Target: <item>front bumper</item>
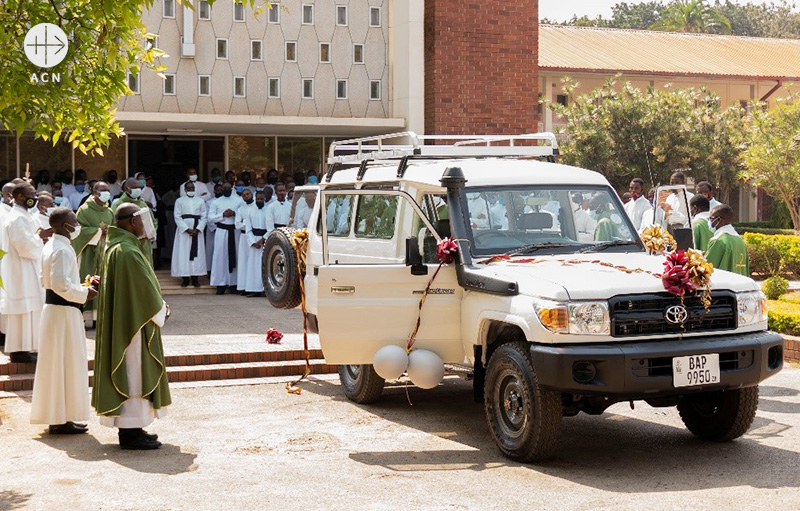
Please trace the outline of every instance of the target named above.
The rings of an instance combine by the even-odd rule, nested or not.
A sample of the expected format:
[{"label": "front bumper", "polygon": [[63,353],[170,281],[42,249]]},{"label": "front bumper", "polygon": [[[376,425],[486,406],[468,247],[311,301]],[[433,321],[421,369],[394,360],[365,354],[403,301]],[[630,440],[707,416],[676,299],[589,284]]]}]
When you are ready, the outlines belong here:
[{"label": "front bumper", "polygon": [[[767,331],[753,333],[696,337],[685,339],[674,338],[655,341],[585,345],[552,345],[532,344],[531,355],[539,384],[550,389],[584,395],[603,395],[625,400],[677,395],[701,391],[734,389],[755,385],[780,371],[783,366],[783,339],[779,334]],[[719,384],[675,388],[673,384],[672,357],[707,354],[720,353],[720,380]],[[586,362],[591,363],[596,371],[595,378],[583,384],[574,370]]]}]

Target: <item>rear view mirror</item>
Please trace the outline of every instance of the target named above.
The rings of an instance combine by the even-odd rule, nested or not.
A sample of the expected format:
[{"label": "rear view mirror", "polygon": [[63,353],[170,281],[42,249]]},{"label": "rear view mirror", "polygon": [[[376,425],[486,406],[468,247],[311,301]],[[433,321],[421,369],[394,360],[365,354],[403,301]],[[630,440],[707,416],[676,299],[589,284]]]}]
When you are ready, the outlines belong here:
[{"label": "rear view mirror", "polygon": [[423,262],[422,256],[420,252],[418,239],[415,237],[408,237],[406,240],[405,263],[407,266],[411,266],[411,275],[428,275],[428,268]]}]

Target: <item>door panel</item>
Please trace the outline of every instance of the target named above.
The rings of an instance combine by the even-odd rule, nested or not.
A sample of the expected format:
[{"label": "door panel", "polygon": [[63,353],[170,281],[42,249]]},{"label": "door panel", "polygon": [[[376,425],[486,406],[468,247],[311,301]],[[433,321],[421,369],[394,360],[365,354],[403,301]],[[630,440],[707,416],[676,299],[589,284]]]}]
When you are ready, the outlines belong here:
[{"label": "door panel", "polygon": [[[393,344],[404,347],[416,323],[419,302],[423,292],[437,265],[429,265],[429,275],[413,276],[409,266],[399,265],[332,265],[319,267],[317,286],[320,340],[326,361],[331,364],[371,364],[376,351],[386,345]],[[462,363],[465,357],[461,340],[460,326],[462,290],[458,285],[455,270],[451,267],[442,267],[422,308],[421,323],[415,347],[435,351],[446,363]]]}]

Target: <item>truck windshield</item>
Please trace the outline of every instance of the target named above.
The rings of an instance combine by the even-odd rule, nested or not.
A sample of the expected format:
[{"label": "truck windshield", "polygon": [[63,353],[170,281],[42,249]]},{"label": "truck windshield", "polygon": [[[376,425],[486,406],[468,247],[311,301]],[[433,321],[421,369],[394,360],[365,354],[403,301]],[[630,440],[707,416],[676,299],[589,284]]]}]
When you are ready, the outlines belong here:
[{"label": "truck windshield", "polygon": [[472,251],[475,256],[504,254],[521,255],[528,253],[571,253],[607,250],[612,251],[642,251],[639,238],[615,193],[609,187],[584,187],[526,186],[520,187],[474,188],[466,190],[466,195]]}]

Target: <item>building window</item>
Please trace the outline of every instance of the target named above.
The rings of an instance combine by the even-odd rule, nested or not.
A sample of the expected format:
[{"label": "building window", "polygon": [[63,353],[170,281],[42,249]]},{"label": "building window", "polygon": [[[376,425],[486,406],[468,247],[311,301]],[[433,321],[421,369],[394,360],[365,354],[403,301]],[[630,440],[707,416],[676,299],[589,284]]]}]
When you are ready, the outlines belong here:
[{"label": "building window", "polygon": [[162,8],[162,13],[164,18],[175,18],[175,0],[163,0]]},{"label": "building window", "polygon": [[164,74],[165,78],[163,84],[163,95],[176,95],[176,74]]},{"label": "building window", "polygon": [[381,27],[381,7],[370,7],[370,27]]},{"label": "building window", "polygon": [[216,41],[216,58],[226,60],[228,59],[228,39],[218,38]]},{"label": "building window", "polygon": [[158,35],[152,34],[151,34],[146,37],[146,49],[158,49],[159,47],[159,40]]},{"label": "building window", "polygon": [[242,97],[240,98],[246,97],[246,78],[243,76],[234,76],[233,85],[233,96],[236,97]]},{"label": "building window", "polygon": [[336,99],[347,99],[347,87],[348,83],[347,80],[337,80],[336,85]]},{"label": "building window", "polygon": [[320,63],[331,63],[330,47],[330,43],[324,42],[320,42],[320,48],[319,59]]},{"label": "building window", "polygon": [[260,40],[251,40],[251,61],[263,61],[263,52],[262,54],[263,42]]},{"label": "building window", "polygon": [[285,60],[288,62],[297,62],[297,43],[293,41],[287,41],[285,44]]},{"label": "building window", "polygon": [[348,13],[346,5],[340,5],[336,7],[337,16],[336,14],[336,24],[339,26],[348,26]]},{"label": "building window", "polygon": [[280,98],[280,78],[268,78],[268,98]]},{"label": "building window", "polygon": [[243,2],[237,2],[239,1],[233,3],[234,9],[233,17],[235,22],[245,22],[244,7]]},{"label": "building window", "polygon": [[128,72],[127,79],[127,83],[130,90],[135,94],[140,94],[140,86],[139,77],[138,73],[134,73]]},{"label": "building window", "polygon": [[302,24],[307,25],[313,25],[314,21],[314,6],[311,4],[302,4]]},{"label": "building window", "polygon": [[199,75],[198,80],[198,96],[211,96],[211,79],[210,75]]},{"label": "building window", "polygon": [[303,79],[302,84],[302,99],[313,99],[314,95],[314,80],[309,78],[310,79]]},{"label": "building window", "polygon": [[268,22],[272,24],[276,24],[280,23],[280,8],[278,3],[272,3],[267,6],[268,12],[267,18]]},{"label": "building window", "polygon": [[562,94],[558,94],[557,96],[556,94],[556,103],[565,107],[567,106],[568,102],[568,100],[567,95]]},{"label": "building window", "polygon": [[211,7],[207,1],[200,1],[198,7],[198,20],[211,20]]},{"label": "building window", "polygon": [[381,100],[381,80],[370,80],[370,100]]},{"label": "building window", "polygon": [[364,44],[353,44],[353,64],[364,64]]}]

